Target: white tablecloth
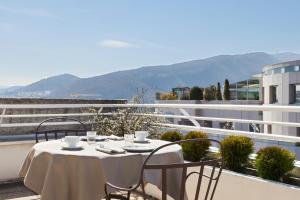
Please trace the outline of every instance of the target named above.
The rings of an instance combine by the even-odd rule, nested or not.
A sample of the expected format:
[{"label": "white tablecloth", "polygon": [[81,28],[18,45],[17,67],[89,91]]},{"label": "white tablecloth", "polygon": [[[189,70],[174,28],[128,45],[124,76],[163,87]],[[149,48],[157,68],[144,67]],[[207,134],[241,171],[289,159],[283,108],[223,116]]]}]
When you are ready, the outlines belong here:
[{"label": "white tablecloth", "polygon": [[[41,200],[98,200],[104,196],[104,183],[108,181],[118,186],[128,187],[137,182],[143,162],[149,153],[129,153],[112,155],[100,152],[95,150],[95,146],[82,142],[84,149],[80,151],[66,151],[61,148],[62,143],[59,139],[55,141],[42,142],[33,146],[26,159],[20,171],[20,176],[24,178],[24,184],[33,191],[41,195]],[[183,163],[183,158],[181,148],[179,145],[173,145],[156,153],[150,163]],[[181,177],[181,171],[177,169],[168,170],[168,194],[176,198],[179,194],[180,181]],[[145,180],[161,188],[161,172],[156,170],[152,170],[145,173]],[[101,142],[107,146],[116,146],[120,147],[125,145],[124,141],[109,141],[107,142]],[[157,147],[167,143],[159,140],[152,140],[150,145]]]}]

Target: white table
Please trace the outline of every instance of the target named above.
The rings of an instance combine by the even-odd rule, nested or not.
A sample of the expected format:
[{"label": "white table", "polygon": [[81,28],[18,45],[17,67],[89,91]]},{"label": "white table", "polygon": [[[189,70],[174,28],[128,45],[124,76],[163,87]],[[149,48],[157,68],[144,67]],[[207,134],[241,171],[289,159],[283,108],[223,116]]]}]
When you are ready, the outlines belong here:
[{"label": "white table", "polygon": [[[108,181],[118,186],[124,187],[128,187],[137,182],[142,164],[149,153],[129,153],[112,155],[101,152],[95,150],[95,146],[82,142],[84,149],[80,151],[66,151],[61,148],[62,143],[59,139],[54,141],[42,142],[33,146],[26,159],[20,172],[20,176],[24,178],[24,184],[29,188],[41,196],[41,200],[98,200],[104,197],[104,183]],[[180,163],[184,162],[180,145],[173,145],[158,152],[154,156],[151,162],[156,163]],[[168,194],[174,197],[178,196],[180,184],[181,174],[176,168],[168,171]],[[152,170],[145,173],[145,181],[161,187],[161,172]],[[102,142],[105,146],[110,145],[120,147],[125,145],[124,141],[109,141],[107,142]],[[164,141],[152,140],[150,144],[157,147],[167,143]]]}]

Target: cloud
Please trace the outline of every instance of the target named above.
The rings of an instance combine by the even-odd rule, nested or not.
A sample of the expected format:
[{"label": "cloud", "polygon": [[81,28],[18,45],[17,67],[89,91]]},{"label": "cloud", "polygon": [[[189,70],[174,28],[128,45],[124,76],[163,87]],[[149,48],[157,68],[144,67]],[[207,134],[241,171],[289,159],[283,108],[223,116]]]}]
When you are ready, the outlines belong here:
[{"label": "cloud", "polygon": [[31,16],[46,17],[56,19],[61,19],[58,16],[45,10],[38,10],[22,9],[17,9],[9,7],[4,6],[0,6],[0,11],[9,13],[13,14],[24,15]]},{"label": "cloud", "polygon": [[100,46],[107,48],[129,48],[133,46],[133,45],[125,41],[115,40],[104,40],[100,42]]}]

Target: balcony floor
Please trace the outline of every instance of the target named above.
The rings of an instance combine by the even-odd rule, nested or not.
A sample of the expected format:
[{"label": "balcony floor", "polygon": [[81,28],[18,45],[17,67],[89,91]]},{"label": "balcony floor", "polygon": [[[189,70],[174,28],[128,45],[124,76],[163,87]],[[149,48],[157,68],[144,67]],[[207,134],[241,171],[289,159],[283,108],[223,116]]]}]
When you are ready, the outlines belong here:
[{"label": "balcony floor", "polygon": [[[0,200],[40,200],[40,196],[35,194],[24,186],[23,183],[19,182],[18,183],[0,184]],[[133,193],[131,199],[134,200],[141,200],[144,198],[142,198],[140,193]],[[147,199],[154,200],[155,200],[155,198],[151,198],[153,197]]]}]

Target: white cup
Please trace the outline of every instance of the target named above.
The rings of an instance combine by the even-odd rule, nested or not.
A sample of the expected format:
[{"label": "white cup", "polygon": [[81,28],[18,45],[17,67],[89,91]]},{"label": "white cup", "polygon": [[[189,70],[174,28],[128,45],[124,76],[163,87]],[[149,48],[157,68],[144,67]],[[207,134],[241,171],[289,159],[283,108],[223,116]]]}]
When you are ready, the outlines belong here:
[{"label": "white cup", "polygon": [[66,136],[65,139],[65,141],[69,148],[70,147],[73,148],[71,147],[76,147],[80,140],[81,139],[77,136]]},{"label": "white cup", "polygon": [[145,141],[149,134],[147,131],[135,131],[135,136],[138,141]]}]

